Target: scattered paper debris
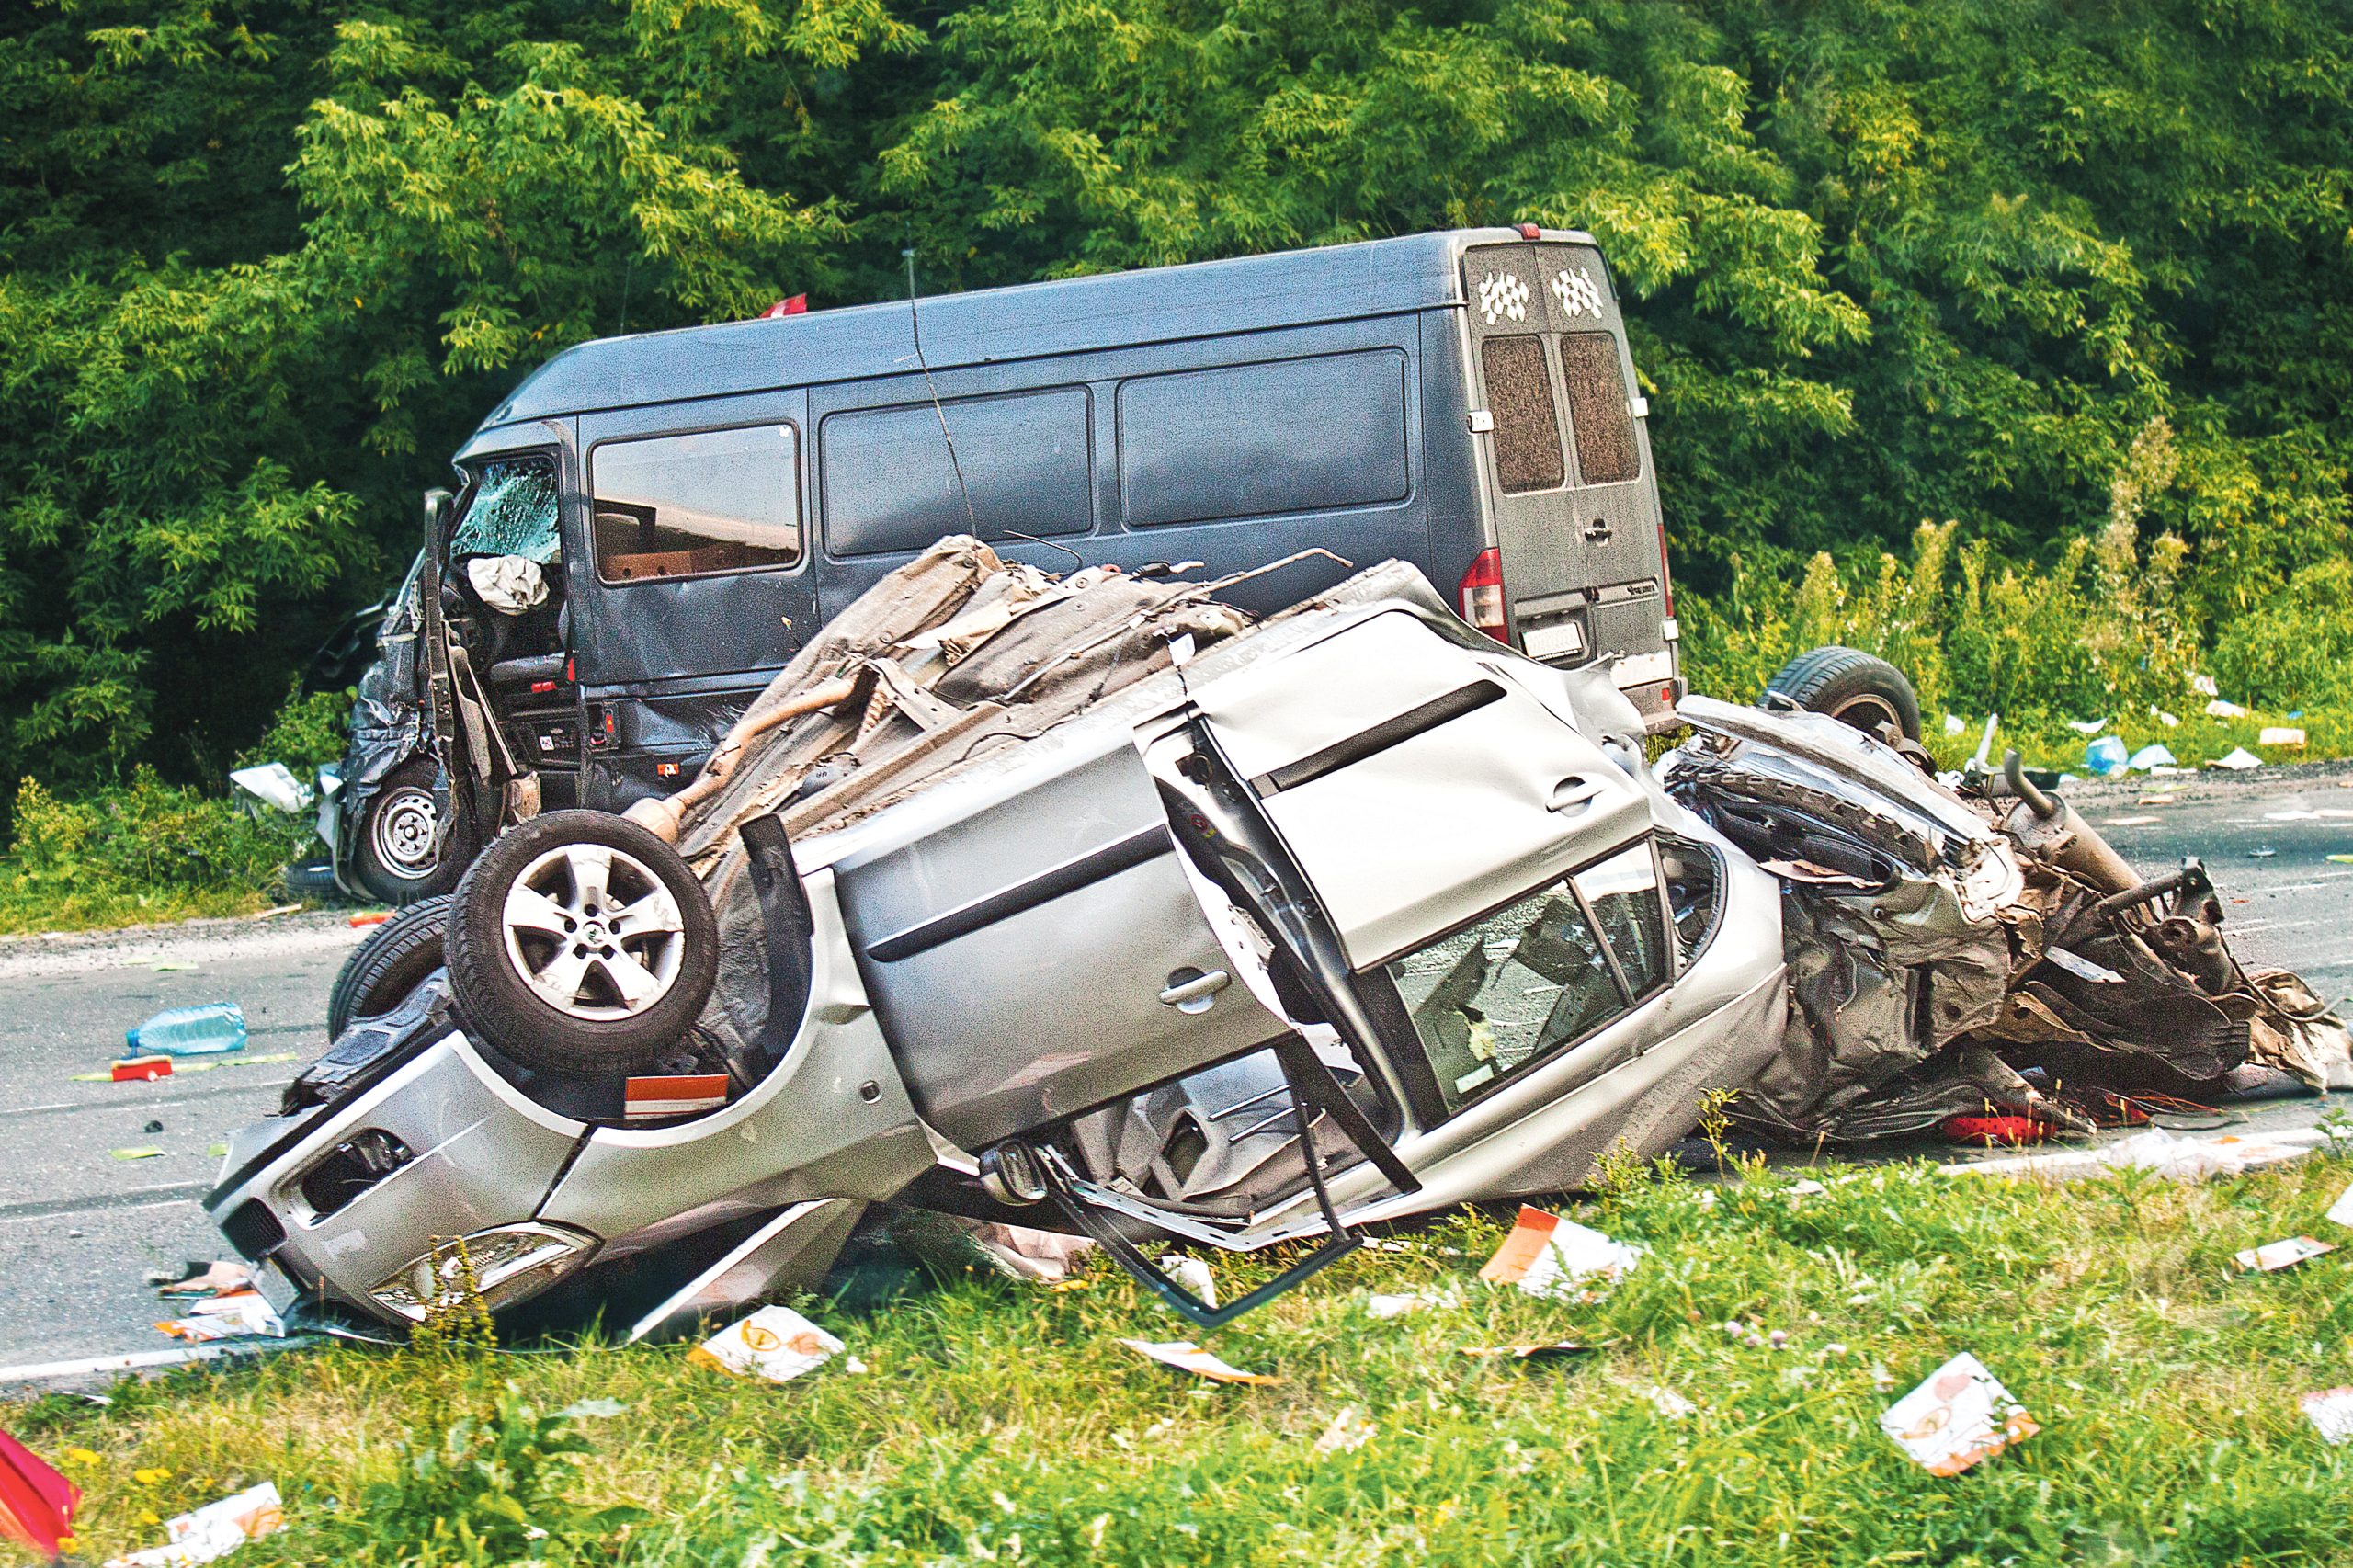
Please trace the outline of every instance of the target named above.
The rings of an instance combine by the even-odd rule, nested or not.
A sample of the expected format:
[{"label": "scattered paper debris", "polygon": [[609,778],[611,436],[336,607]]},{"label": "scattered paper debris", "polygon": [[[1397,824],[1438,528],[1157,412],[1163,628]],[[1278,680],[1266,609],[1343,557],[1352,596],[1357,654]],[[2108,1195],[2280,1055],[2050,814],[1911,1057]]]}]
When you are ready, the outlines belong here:
[{"label": "scattered paper debris", "polygon": [[2326,862],[2339,864],[2353,865],[2353,854],[2332,854],[2325,857]]},{"label": "scattered paper debris", "polygon": [[1390,1319],[1427,1308],[1452,1307],[1461,1304],[1462,1295],[1459,1285],[1450,1281],[1441,1288],[1424,1288],[1392,1293],[1371,1293],[1367,1301],[1368,1315],[1377,1320]]},{"label": "scattered paper debris", "polygon": [[267,1301],[256,1291],[247,1290],[195,1301],[183,1317],[157,1323],[155,1328],[173,1337],[198,1344],[245,1336],[286,1337],[285,1325]]},{"label": "scattered paper debris", "polygon": [[2302,1235],[2240,1251],[2234,1255],[2234,1262],[2241,1270],[2269,1272],[2280,1270],[2336,1250],[2336,1245]]},{"label": "scattered paper debris", "polygon": [[177,1270],[154,1270],[148,1273],[145,1281],[165,1296],[210,1297],[229,1295],[254,1289],[253,1268],[239,1260],[189,1260]]},{"label": "scattered paper debris", "polygon": [[1213,1308],[1219,1303],[1214,1278],[1207,1262],[1198,1257],[1172,1253],[1160,1258],[1157,1264],[1162,1272],[1199,1299],[1203,1304]]},{"label": "scattered paper debris", "polygon": [[2169,790],[2142,794],[2136,800],[2135,804],[2142,806],[2168,805],[2176,802],[2178,799],[2177,791]]},{"label": "scattered paper debris", "polygon": [[162,1148],[151,1146],[137,1146],[108,1150],[109,1157],[118,1162],[131,1162],[163,1156],[167,1153]]},{"label": "scattered paper debris", "polygon": [[1636,1267],[1646,1248],[1616,1242],[1604,1233],[1526,1205],[1520,1209],[1513,1230],[1479,1275],[1494,1284],[1511,1284],[1530,1294],[1556,1299],[1574,1296],[1582,1281],[1597,1277],[1613,1280]]},{"label": "scattered paper debris", "polygon": [[1890,1438],[1931,1473],[1944,1478],[1956,1475],[2040,1430],[2024,1408],[1974,1356],[1965,1352],[1954,1357],[1881,1415],[1880,1425]]},{"label": "scattered paper debris", "polygon": [[267,1482],[165,1522],[168,1544],[129,1553],[108,1561],[105,1568],[191,1568],[223,1557],[249,1540],[276,1532],[283,1527],[283,1504],[275,1483]]},{"label": "scattered paper debris", "polygon": [[2299,1400],[2300,1407],[2325,1442],[2337,1445],[2353,1438],[2353,1386],[2304,1393]]},{"label": "scattered paper debris", "polygon": [[2274,858],[2278,855],[2277,848],[2267,845],[2247,851],[2247,858],[2256,859]]},{"label": "scattered paper debris", "polygon": [[2108,819],[2105,825],[2115,827],[2127,827],[2154,824],[2163,821],[2160,817],[2143,814]]},{"label": "scattered paper debris", "polygon": [[1793,1198],[1819,1194],[1828,1191],[1826,1187],[1821,1181],[1812,1178],[1806,1178],[1799,1181],[1787,1189],[1787,1196]]},{"label": "scattered paper debris", "polygon": [[2065,1177],[2128,1168],[2149,1170],[2177,1180],[2201,1180],[2304,1158],[2329,1136],[2320,1129],[2298,1129],[2276,1134],[2227,1134],[2208,1138],[2180,1136],[2154,1128],[2098,1147],[2025,1154],[1942,1165],[1943,1173],[1956,1175]]},{"label": "scattered paper debris", "polygon": [[2192,689],[2200,695],[2211,698],[2218,695],[2218,685],[2211,676],[2193,672],[2190,677],[2190,683]]},{"label": "scattered paper debris", "polygon": [[2108,726],[2109,721],[2106,718],[2090,721],[2066,721],[2067,727],[2080,734],[2089,737],[2099,735]]},{"label": "scattered paper debris", "polygon": [[222,1068],[233,1068],[280,1063],[300,1060],[300,1052],[287,1051],[269,1053],[243,1053],[206,1059],[182,1059],[174,1063],[171,1059],[126,1059],[114,1064],[118,1069],[126,1065],[145,1066],[151,1060],[160,1060],[169,1063],[159,1072],[125,1074],[114,1070],[71,1075],[71,1082],[135,1081],[150,1076],[183,1075]]},{"label": "scattered paper debris", "polygon": [[2149,708],[2149,714],[2169,728],[2179,726],[2180,721],[2177,715],[2160,709],[2153,704]]},{"label": "scattered paper debris", "polygon": [[1677,1392],[1657,1384],[1637,1383],[1631,1386],[1652,1404],[1661,1415],[1669,1420],[1684,1419],[1697,1413],[1698,1405]]},{"label": "scattered paper debris", "polygon": [[1338,1411],[1313,1447],[1319,1455],[1355,1450],[1361,1448],[1378,1433],[1377,1426],[1364,1420],[1354,1406],[1347,1406]]},{"label": "scattered paper debris", "polygon": [[2349,1186],[2325,1213],[2325,1218],[2337,1224],[2353,1228],[2353,1186]]},{"label": "scattered paper debris", "polygon": [[2244,706],[2222,699],[2216,699],[2204,705],[2203,712],[2211,717],[2230,719],[2248,717],[2249,710]]},{"label": "scattered paper debris", "polygon": [[1236,1369],[1212,1354],[1188,1341],[1156,1342],[1122,1338],[1118,1342],[1152,1360],[1215,1381],[1259,1385],[1278,1383],[1280,1379]]},{"label": "scattered paper debris", "polygon": [[2153,772],[2159,767],[2172,767],[2177,766],[2177,760],[2168,748],[2159,743],[2143,747],[2132,753],[2125,764],[2129,771]]},{"label": "scattered paper debris", "polygon": [[2261,766],[2261,759],[2241,747],[2234,747],[2232,751],[2222,757],[2210,760],[2206,765],[2209,768],[2224,769],[2237,771],[2252,769]]},{"label": "scattered paper debris", "polygon": [[2257,744],[2266,747],[2301,748],[2306,745],[2306,730],[2297,726],[2266,726],[2259,731]]},{"label": "scattered paper debris", "polygon": [[1966,731],[1966,722],[1959,716],[1949,712],[1944,714],[1942,722],[1944,733],[1948,737],[1958,736]]},{"label": "scattered paper debris", "polygon": [[791,1309],[771,1304],[728,1326],[688,1354],[688,1360],[734,1376],[752,1377],[780,1383],[809,1372],[846,1348],[842,1341]]}]

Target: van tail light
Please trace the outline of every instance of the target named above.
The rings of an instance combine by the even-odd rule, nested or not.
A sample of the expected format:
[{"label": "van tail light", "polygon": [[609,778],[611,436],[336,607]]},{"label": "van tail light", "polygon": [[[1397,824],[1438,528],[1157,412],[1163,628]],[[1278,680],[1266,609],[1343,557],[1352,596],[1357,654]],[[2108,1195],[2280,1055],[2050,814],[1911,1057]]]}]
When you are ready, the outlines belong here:
[{"label": "van tail light", "polygon": [[1657,535],[1660,563],[1660,579],[1663,599],[1663,612],[1665,619],[1671,622],[1676,617],[1674,596],[1669,566],[1666,531],[1662,518],[1657,527]]},{"label": "van tail light", "polygon": [[1491,547],[1481,551],[1462,575],[1458,585],[1458,604],[1461,619],[1500,642],[1508,642],[1509,629],[1505,608],[1500,548]]}]

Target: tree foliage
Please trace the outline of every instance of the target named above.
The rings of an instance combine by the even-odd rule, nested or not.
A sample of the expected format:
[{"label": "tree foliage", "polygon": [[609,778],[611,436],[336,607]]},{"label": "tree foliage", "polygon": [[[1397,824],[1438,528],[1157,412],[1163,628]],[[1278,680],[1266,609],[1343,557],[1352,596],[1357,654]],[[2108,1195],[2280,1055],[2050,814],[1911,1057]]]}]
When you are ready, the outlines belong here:
[{"label": "tree foliage", "polygon": [[[1861,582],[1925,521],[1985,584],[2097,572],[2099,559],[2173,562],[2165,648],[2226,647],[2251,670],[2303,666],[2248,627],[2284,594],[2335,593],[2348,526],[2353,24],[2325,0],[982,0],[921,6],[888,0],[27,0],[0,17],[0,766],[69,782],[150,761],[180,777],[214,768],[255,733],[312,642],[406,554],[416,495],[498,394],[553,350],[592,335],[741,315],[806,289],[824,306],[896,292],[900,247],[915,246],[932,286],[974,286],[1472,223],[1533,220],[1596,233],[1627,296],[1679,563],[1699,608],[1796,588],[1804,559],[1826,550]],[[2121,534],[2114,483],[2158,425],[2169,460],[2139,477]]]}]

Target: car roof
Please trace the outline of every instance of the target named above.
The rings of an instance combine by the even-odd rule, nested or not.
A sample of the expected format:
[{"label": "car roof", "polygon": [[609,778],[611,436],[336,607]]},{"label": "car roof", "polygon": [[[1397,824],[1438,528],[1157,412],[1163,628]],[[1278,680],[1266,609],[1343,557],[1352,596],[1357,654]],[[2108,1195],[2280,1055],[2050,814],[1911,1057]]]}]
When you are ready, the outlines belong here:
[{"label": "car roof", "polygon": [[[924,365],[935,369],[1383,314],[1462,303],[1459,257],[1471,245],[1518,241],[1516,229],[1481,228],[1421,233],[1367,242],[925,297],[918,301]],[[591,341],[561,352],[524,381],[476,433],[476,441],[499,426],[591,411],[904,373],[919,369],[908,304],[902,301]],[[1543,231],[1546,242],[1591,244],[1581,232]]]}]

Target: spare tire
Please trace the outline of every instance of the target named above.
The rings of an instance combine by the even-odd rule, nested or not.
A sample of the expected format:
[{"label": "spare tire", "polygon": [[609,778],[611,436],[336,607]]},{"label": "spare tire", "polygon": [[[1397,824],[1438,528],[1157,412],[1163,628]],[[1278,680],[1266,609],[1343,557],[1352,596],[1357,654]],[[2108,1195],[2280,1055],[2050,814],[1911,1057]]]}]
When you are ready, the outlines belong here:
[{"label": "spare tire", "polygon": [[391,915],[354,949],[339,971],[330,994],[328,1026],[330,1040],[338,1039],[356,1020],[390,1011],[444,962],[443,934],[455,896],[443,893],[410,905]]},{"label": "spare tire", "polygon": [[716,979],[719,944],[715,918],[701,885],[674,849],[641,826],[604,812],[566,809],[531,819],[505,833],[477,858],[459,883],[445,942],[452,994],[488,1044],[521,1064],[544,1071],[595,1077],[642,1071],[687,1035],[709,1000]]},{"label": "spare tire", "polygon": [[1779,696],[1807,710],[1826,714],[1877,737],[1883,723],[1895,723],[1903,736],[1917,743],[1922,734],[1919,700],[1910,681],[1895,665],[1875,655],[1845,646],[1824,645],[1797,655],[1766,684],[1765,699]]}]

